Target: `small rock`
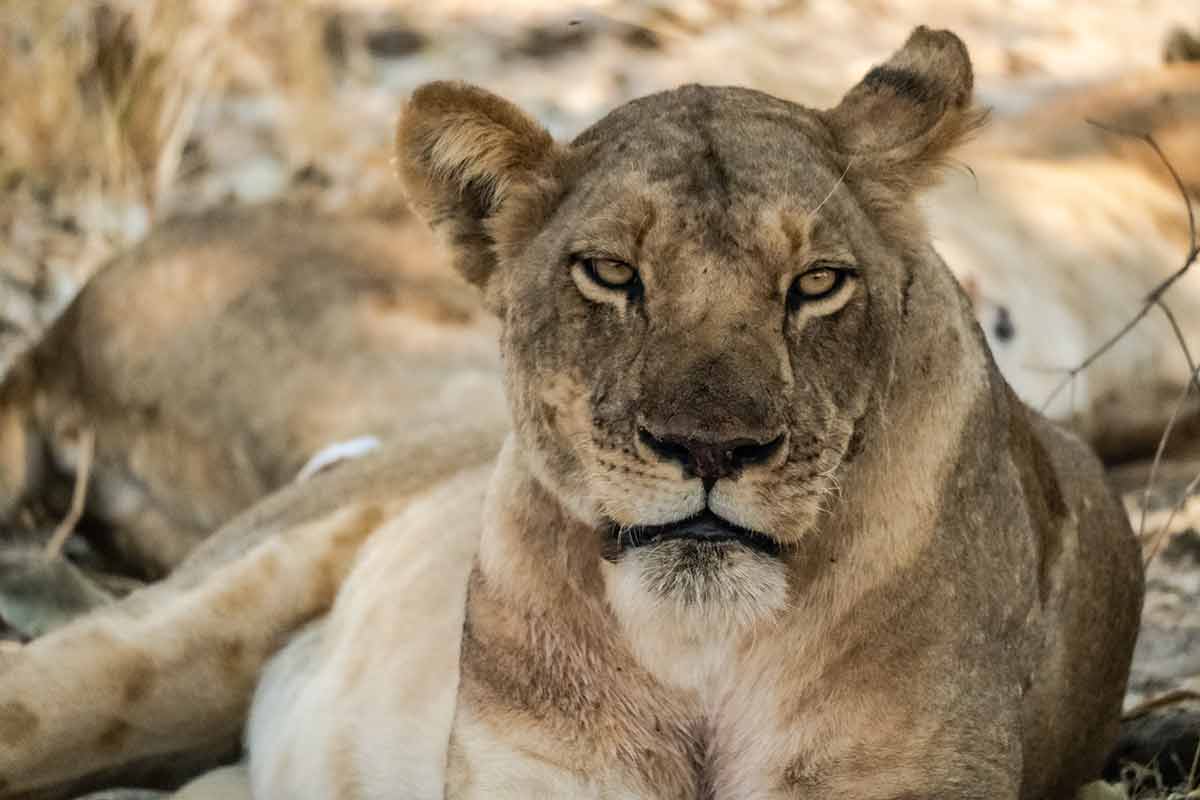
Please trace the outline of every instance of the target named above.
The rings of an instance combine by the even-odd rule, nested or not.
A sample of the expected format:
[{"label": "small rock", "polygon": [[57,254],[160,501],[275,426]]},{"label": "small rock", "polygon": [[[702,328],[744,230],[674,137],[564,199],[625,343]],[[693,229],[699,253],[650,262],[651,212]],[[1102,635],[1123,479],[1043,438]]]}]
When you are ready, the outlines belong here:
[{"label": "small rock", "polygon": [[330,175],[320,167],[311,162],[301,167],[294,172],[292,178],[293,184],[308,184],[320,188],[328,188],[332,185],[333,181]]},{"label": "small rock", "polygon": [[592,29],[586,25],[551,25],[535,27],[528,30],[523,39],[516,47],[516,52],[523,56],[535,59],[548,59],[560,56],[570,51],[581,49],[589,42],[593,35]]},{"label": "small rock", "polygon": [[660,38],[653,30],[640,26],[632,25],[625,29],[620,38],[627,45],[635,49],[648,51],[659,50],[661,46]]},{"label": "small rock", "polygon": [[24,638],[35,639],[92,609],[112,601],[112,597],[75,566],[61,558],[47,559],[39,548],[10,548],[0,551],[0,618]]},{"label": "small rock", "polygon": [[1164,43],[1163,58],[1165,64],[1200,61],[1200,38],[1181,27],[1176,27],[1170,31]]},{"label": "small rock", "polygon": [[399,25],[394,25],[382,29],[369,31],[366,35],[365,41],[368,52],[377,58],[398,59],[412,55],[424,49],[427,44],[427,38],[419,32]]},{"label": "small rock", "polygon": [[1145,772],[1148,767],[1154,781],[1164,788],[1180,787],[1188,781],[1200,742],[1200,709],[1183,707],[1176,707],[1150,712],[1143,716],[1122,723],[1117,743],[1104,771],[1105,780],[1129,779],[1130,764],[1135,772]]},{"label": "small rock", "polygon": [[1200,531],[1195,528],[1188,528],[1172,535],[1162,552],[1161,557],[1169,562],[1187,562],[1190,567],[1200,567]]}]

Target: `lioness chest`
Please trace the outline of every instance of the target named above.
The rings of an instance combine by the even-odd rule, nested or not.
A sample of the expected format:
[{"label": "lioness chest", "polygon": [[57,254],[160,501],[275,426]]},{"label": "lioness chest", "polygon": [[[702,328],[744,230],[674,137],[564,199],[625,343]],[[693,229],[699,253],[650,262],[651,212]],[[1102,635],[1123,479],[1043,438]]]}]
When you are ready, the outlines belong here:
[{"label": "lioness chest", "polygon": [[[448,753],[446,800],[477,800],[501,798],[578,798],[585,800],[737,800],[774,797],[771,764],[762,755],[739,758],[737,771],[721,766],[730,761],[715,751],[706,720],[676,715],[669,702],[640,709],[613,697],[616,707],[578,710],[588,721],[576,731],[566,731],[567,718],[539,720],[525,713],[501,710],[482,702],[478,687],[464,686]],[[589,734],[598,736],[595,741],[586,741]]]},{"label": "lioness chest", "polygon": [[[983,687],[960,693],[944,688],[944,676],[970,667],[953,637],[933,630],[862,649],[850,633],[785,613],[777,626],[752,636],[667,635],[660,627],[650,646],[633,645],[626,629],[614,621],[602,594],[585,587],[539,583],[539,593],[516,596],[492,584],[477,570],[471,579],[461,649],[457,704],[447,752],[445,799],[510,798],[580,798],[584,800],[779,800],[802,797],[896,798],[957,780],[974,747],[962,745],[968,728],[985,751],[1012,743],[1010,713],[995,713],[982,727],[974,722]],[[905,673],[905,691],[897,691],[896,669]],[[1015,709],[1020,701],[1009,696],[1004,709]]]},{"label": "lioness chest", "polygon": [[[773,679],[718,644],[678,656],[661,675],[661,664],[648,669],[612,628],[599,604],[579,600],[567,607],[564,597],[520,608],[491,593],[486,580],[477,572],[472,582],[463,641],[458,705],[448,755],[446,800],[485,798],[572,798],[662,800],[735,800],[776,797],[790,761],[763,741],[786,741],[765,732],[776,730],[778,709],[787,705]],[[728,676],[748,677],[745,670],[729,669],[732,658],[764,680],[733,681]],[[581,612],[566,616],[564,607]]]}]

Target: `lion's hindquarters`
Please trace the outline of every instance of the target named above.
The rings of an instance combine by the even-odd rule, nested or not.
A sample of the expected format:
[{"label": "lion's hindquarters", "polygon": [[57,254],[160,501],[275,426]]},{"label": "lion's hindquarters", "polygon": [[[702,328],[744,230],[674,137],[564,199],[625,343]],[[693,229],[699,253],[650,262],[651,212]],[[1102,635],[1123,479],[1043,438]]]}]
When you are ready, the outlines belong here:
[{"label": "lion's hindquarters", "polygon": [[233,749],[260,668],[287,632],[328,608],[363,539],[379,524],[381,511],[354,505],[310,522],[279,530],[244,552],[198,576],[186,574],[133,595],[116,606],[89,615],[33,643],[16,655],[0,677],[0,795],[71,783],[86,776],[159,757]]}]

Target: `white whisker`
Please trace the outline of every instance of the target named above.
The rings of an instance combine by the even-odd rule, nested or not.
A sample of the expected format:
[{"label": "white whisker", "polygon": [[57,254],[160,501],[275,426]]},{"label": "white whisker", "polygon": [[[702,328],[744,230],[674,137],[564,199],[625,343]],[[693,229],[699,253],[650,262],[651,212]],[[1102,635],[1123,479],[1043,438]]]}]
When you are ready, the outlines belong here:
[{"label": "white whisker", "polygon": [[809,214],[814,217],[831,197],[836,190],[843,182],[848,172],[854,161],[854,156],[851,156],[848,160],[846,165],[840,176],[824,198]]}]

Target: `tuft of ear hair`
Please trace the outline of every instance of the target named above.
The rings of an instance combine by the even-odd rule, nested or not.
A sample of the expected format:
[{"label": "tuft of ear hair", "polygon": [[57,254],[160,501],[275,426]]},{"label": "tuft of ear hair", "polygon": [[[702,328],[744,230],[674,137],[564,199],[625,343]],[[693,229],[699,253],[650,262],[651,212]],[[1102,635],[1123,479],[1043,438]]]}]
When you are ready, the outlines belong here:
[{"label": "tuft of ear hair", "polygon": [[988,111],[972,107],[973,72],[968,52],[962,41],[951,32],[919,26],[890,60],[870,70],[863,79],[844,96],[839,105],[823,114],[839,148],[858,165],[867,167],[874,177],[905,195],[933,184],[950,151],[974,134],[985,123]]},{"label": "tuft of ear hair", "polygon": [[554,193],[558,149],[549,132],[513,104],[478,87],[458,82],[433,82],[418,88],[401,111],[396,138],[397,168],[411,205],[434,230],[448,239],[456,267],[469,281],[485,289],[496,267],[498,251],[522,231],[522,219],[537,214],[538,200],[546,200]]}]

